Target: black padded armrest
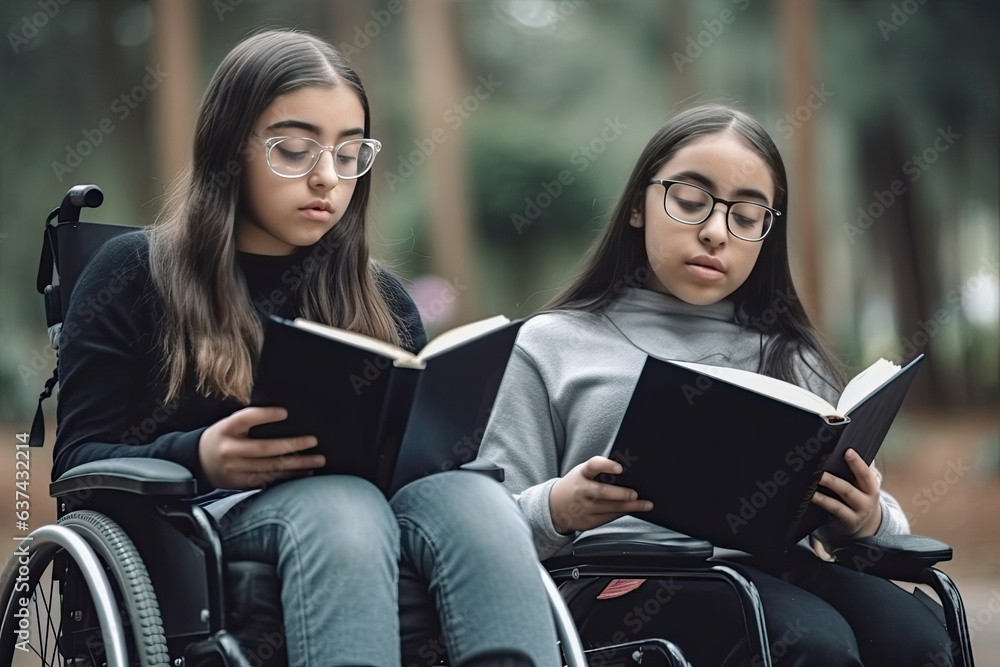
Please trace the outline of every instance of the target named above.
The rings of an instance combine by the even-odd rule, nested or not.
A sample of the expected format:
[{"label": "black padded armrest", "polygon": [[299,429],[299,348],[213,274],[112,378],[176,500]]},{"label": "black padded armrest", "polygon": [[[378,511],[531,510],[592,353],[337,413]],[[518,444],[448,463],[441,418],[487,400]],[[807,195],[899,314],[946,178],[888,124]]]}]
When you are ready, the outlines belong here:
[{"label": "black padded armrest", "polygon": [[144,496],[165,496],[186,497],[195,496],[197,489],[196,480],[187,468],[171,461],[148,458],[118,458],[89,462],[71,469],[50,485],[50,495],[55,498],[85,491],[122,491]]},{"label": "black padded armrest", "polygon": [[611,565],[617,568],[655,568],[662,567],[677,568],[702,566],[713,553],[713,547],[709,542],[668,531],[643,533],[623,532],[594,533],[577,538],[570,554],[557,556],[548,559],[542,564],[550,571],[561,569],[592,566],[603,567]]},{"label": "black padded armrest", "polygon": [[893,535],[889,536],[862,538],[833,548],[832,553],[838,564],[858,571],[892,579],[910,580],[925,569],[952,558],[952,549],[949,545],[929,537],[918,535]]},{"label": "black padded armrest", "polygon": [[628,557],[696,558],[706,559],[713,555],[713,547],[709,542],[679,534],[664,531],[647,533],[613,532],[591,534],[578,538],[573,544],[572,553],[574,557],[582,559],[613,557],[617,558]]}]

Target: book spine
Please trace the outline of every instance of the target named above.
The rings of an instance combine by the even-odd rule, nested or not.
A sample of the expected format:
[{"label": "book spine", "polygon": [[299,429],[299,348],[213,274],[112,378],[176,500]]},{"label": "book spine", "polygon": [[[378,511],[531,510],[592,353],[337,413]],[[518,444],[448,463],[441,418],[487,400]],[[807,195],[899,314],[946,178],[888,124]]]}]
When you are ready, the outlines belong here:
[{"label": "book spine", "polygon": [[[849,420],[831,423],[823,417],[823,423],[815,438],[817,442],[822,445],[824,452],[819,460],[819,465],[815,466],[812,477],[802,500],[788,523],[789,529],[783,542],[788,543],[795,539],[795,534],[801,532],[801,522],[808,517],[807,513],[813,505],[812,498],[818,489],[823,475],[827,468],[827,461],[837,449],[838,444],[845,432]],[[811,515],[816,516],[815,511]]]},{"label": "book spine", "polygon": [[376,437],[380,452],[375,484],[388,495],[406,427],[413,404],[417,383],[422,373],[419,369],[391,366],[389,370],[390,374]]}]

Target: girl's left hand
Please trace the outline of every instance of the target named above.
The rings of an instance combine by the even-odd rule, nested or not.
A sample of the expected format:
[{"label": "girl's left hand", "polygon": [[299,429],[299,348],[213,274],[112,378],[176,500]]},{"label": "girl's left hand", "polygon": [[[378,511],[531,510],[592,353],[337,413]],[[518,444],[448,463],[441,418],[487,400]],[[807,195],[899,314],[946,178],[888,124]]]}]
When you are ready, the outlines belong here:
[{"label": "girl's left hand", "polygon": [[835,526],[842,535],[849,538],[860,538],[874,535],[880,526],[882,518],[880,499],[880,490],[881,476],[874,468],[867,465],[853,449],[847,449],[844,458],[856,480],[856,485],[827,472],[823,473],[820,484],[836,494],[839,498],[817,493],[812,497],[812,502],[832,515],[836,520]]}]

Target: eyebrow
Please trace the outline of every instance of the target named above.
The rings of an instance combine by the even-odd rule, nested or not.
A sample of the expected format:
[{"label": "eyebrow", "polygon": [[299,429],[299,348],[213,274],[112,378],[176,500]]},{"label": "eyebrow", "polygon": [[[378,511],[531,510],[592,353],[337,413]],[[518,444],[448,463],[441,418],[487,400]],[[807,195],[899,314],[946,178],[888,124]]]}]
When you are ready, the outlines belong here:
[{"label": "eyebrow", "polygon": [[[300,129],[313,134],[318,135],[322,134],[322,129],[318,126],[308,122],[295,119],[288,119],[279,121],[268,126],[265,131],[289,128]],[[354,127],[343,130],[338,134],[338,138],[353,135],[364,135],[364,129],[360,127]]]},{"label": "eyebrow", "polygon": [[[674,175],[670,180],[689,180],[694,181],[710,190],[716,191],[716,185],[714,181],[700,172],[691,170],[687,170]],[[735,197],[749,197],[759,199],[770,204],[770,200],[760,189],[749,187],[742,188],[737,188],[734,192]]]}]

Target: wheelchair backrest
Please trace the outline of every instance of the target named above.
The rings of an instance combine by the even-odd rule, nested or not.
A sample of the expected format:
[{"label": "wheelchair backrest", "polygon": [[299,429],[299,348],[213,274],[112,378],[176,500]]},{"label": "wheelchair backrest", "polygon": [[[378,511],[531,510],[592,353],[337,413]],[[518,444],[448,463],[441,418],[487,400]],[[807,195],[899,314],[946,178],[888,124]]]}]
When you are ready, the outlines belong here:
[{"label": "wheelchair backrest", "polygon": [[[46,219],[40,260],[35,286],[44,297],[49,341],[52,348],[58,350],[59,332],[66,313],[73,287],[92,257],[105,242],[121,234],[139,229],[138,227],[79,221],[82,208],[95,208],[103,204],[103,192],[95,185],[76,185],[68,191],[60,207],[54,210]],[[29,445],[40,448],[44,443],[44,426],[42,403],[50,395],[58,379],[58,363],[40,395],[30,434]]]},{"label": "wheelchair backrest", "polygon": [[36,289],[45,296],[47,323],[50,329],[50,342],[56,347],[57,337],[53,335],[51,328],[60,325],[64,319],[73,287],[94,254],[107,241],[121,234],[139,229],[138,227],[79,221],[81,208],[95,208],[103,204],[103,192],[95,185],[78,185],[69,190],[60,207],[54,210],[46,220],[42,249],[36,281]]}]

